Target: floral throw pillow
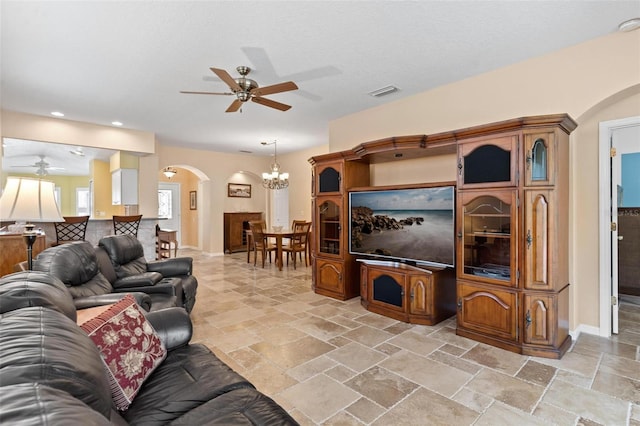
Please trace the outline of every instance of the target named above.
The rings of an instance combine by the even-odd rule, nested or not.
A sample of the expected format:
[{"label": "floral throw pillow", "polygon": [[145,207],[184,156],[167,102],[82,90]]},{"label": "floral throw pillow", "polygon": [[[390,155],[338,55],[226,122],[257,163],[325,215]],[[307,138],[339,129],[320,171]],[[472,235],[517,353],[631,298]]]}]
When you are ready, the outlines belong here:
[{"label": "floral throw pillow", "polygon": [[166,349],[154,330],[131,295],[127,295],[121,300],[102,313],[82,324],[81,328],[86,332],[101,352],[102,359],[109,377],[113,401],[117,409],[124,411],[129,407],[145,380],[166,357]]}]

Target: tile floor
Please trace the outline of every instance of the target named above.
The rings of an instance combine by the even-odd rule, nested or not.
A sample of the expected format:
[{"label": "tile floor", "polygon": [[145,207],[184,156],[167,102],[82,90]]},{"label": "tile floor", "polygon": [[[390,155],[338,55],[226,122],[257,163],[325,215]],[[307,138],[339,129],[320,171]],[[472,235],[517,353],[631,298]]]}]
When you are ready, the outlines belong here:
[{"label": "tile floor", "polygon": [[311,289],[311,267],[286,268],[281,272],[273,265],[255,268],[247,263],[245,253],[214,257],[203,255],[196,251],[182,250],[180,254],[194,256],[194,272],[199,282],[197,301],[192,317],[194,324],[194,341],[206,344],[224,361],[287,409],[303,425],[640,425],[640,305],[621,304],[619,335],[609,339],[583,334],[561,361],[518,355],[455,335],[455,317],[434,326],[410,325],[369,312],[361,307],[358,298],[344,302],[317,295]]}]

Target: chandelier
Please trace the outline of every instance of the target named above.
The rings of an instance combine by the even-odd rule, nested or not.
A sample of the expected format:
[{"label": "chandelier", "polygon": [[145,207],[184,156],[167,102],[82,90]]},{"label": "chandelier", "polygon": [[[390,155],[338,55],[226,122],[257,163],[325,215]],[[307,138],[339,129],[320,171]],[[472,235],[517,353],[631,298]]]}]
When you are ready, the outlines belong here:
[{"label": "chandelier", "polygon": [[275,141],[271,143],[261,142],[262,145],[274,145],[274,161],[271,165],[271,171],[269,172],[262,173],[263,183],[263,187],[269,189],[276,190],[285,188],[289,186],[289,174],[281,172],[279,163],[277,161],[277,141],[273,140]]}]

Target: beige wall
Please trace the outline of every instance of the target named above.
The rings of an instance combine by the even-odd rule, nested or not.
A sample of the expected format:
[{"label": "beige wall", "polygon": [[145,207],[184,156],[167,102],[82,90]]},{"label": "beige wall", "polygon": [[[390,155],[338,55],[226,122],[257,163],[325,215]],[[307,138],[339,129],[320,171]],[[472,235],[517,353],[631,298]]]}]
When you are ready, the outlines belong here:
[{"label": "beige wall", "polygon": [[[640,115],[640,30],[629,33],[617,33],[547,55],[517,64],[336,120],[330,123],[330,148],[331,152],[349,149],[363,142],[393,136],[435,133],[524,116],[567,112],[580,124],[571,137],[571,205],[570,268],[571,292],[570,311],[572,331],[582,326],[592,329],[599,327],[598,182],[598,121],[608,120]],[[455,160],[452,155],[424,160],[410,160],[400,168],[388,164],[376,165],[372,172],[372,183],[379,185],[455,179]]]}]

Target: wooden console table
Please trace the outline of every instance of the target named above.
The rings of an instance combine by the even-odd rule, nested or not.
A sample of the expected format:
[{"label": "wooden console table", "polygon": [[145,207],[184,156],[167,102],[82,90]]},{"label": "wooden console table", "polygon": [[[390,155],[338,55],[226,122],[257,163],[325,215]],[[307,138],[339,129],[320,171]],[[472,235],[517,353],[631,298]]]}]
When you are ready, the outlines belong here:
[{"label": "wooden console table", "polygon": [[263,216],[262,212],[231,212],[227,213],[224,213],[224,249],[225,253],[230,253],[247,250],[247,240],[246,233],[249,229],[248,221],[258,221],[262,220]]},{"label": "wooden console table", "polygon": [[[14,266],[19,263],[27,260],[27,248],[22,234],[0,234],[0,253],[3,253],[0,257],[0,276],[2,276],[15,272]],[[45,235],[38,235],[32,249],[32,258],[35,259],[38,254],[46,248],[46,242]]]},{"label": "wooden console table", "polygon": [[177,257],[178,242],[177,239],[177,230],[167,230],[159,229],[157,235],[156,259],[171,258],[171,249],[172,243],[174,246],[174,257]]},{"label": "wooden console table", "polygon": [[456,307],[455,302],[456,290],[455,274],[453,268],[426,268],[412,266],[396,262],[369,260],[361,260],[361,303],[367,310],[405,322],[427,325],[433,325],[456,314]]}]

